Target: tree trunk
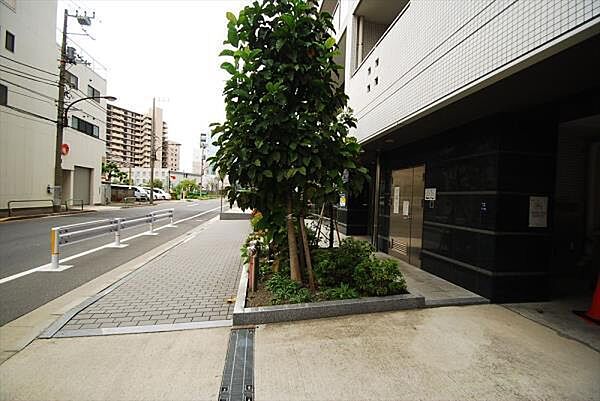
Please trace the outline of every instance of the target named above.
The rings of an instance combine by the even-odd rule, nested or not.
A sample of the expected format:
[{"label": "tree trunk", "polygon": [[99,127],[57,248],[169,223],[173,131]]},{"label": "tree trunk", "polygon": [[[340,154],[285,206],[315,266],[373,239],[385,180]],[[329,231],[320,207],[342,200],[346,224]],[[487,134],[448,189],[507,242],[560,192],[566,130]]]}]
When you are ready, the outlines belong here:
[{"label": "tree trunk", "polygon": [[297,242],[295,232],[292,210],[292,201],[291,196],[288,196],[287,203],[287,229],[288,243],[290,263],[291,277],[292,280],[300,283],[302,282],[298,256]]},{"label": "tree trunk", "polygon": [[306,229],[304,221],[304,217],[301,215],[299,218],[300,231],[302,239],[304,251],[306,268],[308,273],[309,286],[311,291],[315,292],[315,283],[310,252],[310,249],[306,232]]}]

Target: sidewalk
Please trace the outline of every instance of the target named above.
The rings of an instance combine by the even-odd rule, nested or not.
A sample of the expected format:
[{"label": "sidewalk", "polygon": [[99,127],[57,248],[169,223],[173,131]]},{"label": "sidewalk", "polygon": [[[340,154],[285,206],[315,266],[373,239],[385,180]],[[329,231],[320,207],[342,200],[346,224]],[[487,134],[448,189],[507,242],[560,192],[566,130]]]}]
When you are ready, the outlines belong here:
[{"label": "sidewalk", "polygon": [[51,327],[49,335],[56,337],[82,336],[170,330],[193,327],[198,328],[208,325],[180,325],[184,323],[211,322],[210,327],[230,326],[237,287],[241,271],[240,248],[249,230],[248,221],[212,221],[200,226],[200,230],[173,249],[111,286],[93,303],[82,308],[67,321],[62,320],[58,325],[67,323],[54,334]]}]

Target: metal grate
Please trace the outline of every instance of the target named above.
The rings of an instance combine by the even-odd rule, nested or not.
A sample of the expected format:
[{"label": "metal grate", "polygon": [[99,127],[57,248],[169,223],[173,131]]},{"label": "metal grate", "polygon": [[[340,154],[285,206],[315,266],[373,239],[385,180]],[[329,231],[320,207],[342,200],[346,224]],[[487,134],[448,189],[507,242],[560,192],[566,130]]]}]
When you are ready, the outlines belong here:
[{"label": "metal grate", "polygon": [[231,330],[229,343],[218,400],[221,401],[254,401],[254,377],[253,373],[254,365],[254,329]]},{"label": "metal grate", "polygon": [[407,242],[405,242],[397,238],[392,237],[391,240],[391,248],[403,255],[407,255],[408,253],[408,246]]}]

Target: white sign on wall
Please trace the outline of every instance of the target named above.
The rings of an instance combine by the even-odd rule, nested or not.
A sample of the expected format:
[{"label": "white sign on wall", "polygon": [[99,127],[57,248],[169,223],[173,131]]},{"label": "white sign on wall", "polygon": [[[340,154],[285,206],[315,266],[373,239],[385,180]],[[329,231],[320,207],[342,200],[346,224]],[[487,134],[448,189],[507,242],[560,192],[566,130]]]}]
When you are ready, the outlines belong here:
[{"label": "white sign on wall", "polygon": [[538,196],[529,196],[529,227],[539,227],[543,228],[547,227],[548,201],[548,197]]},{"label": "white sign on wall", "polygon": [[436,188],[425,188],[425,194],[424,199],[427,200],[436,200]]},{"label": "white sign on wall", "polygon": [[400,193],[400,187],[396,186],[395,188],[394,186],[393,205],[393,212],[394,214],[398,214],[399,213]]},{"label": "white sign on wall", "polygon": [[402,212],[403,216],[409,216],[409,214],[410,202],[406,200],[404,201],[403,202],[403,210]]}]

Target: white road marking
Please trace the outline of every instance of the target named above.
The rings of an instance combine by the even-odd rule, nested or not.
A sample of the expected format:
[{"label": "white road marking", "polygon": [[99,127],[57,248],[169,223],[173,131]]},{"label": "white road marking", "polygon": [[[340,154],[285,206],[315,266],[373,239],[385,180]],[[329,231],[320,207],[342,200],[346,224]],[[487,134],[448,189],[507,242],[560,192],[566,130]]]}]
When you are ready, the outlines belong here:
[{"label": "white road marking", "polygon": [[[0,284],[6,283],[21,277],[28,275],[37,271],[42,271],[46,272],[50,271],[43,268],[47,268],[48,264],[46,264],[0,279]],[[109,247],[113,242],[100,246],[74,255],[60,259],[60,263],[64,263],[90,254]],[[173,222],[175,224],[190,220],[216,210],[221,208],[219,206],[189,217]],[[146,235],[146,231],[123,239],[120,242],[124,242]],[[158,231],[164,228],[172,227],[168,224],[157,228],[153,231]]]}]

